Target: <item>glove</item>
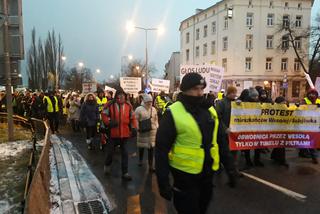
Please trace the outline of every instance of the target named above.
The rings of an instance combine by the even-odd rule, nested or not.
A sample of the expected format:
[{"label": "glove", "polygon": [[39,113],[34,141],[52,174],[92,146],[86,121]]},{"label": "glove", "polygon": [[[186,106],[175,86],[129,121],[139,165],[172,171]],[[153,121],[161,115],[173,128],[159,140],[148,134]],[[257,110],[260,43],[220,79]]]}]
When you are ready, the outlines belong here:
[{"label": "glove", "polygon": [[137,130],[134,128],[132,128],[131,131],[131,135],[132,137],[136,137],[137,135]]},{"label": "glove", "polygon": [[170,185],[168,185],[170,184],[166,185],[162,187],[159,188],[160,195],[165,199],[169,201],[171,201],[172,197],[172,189]]},{"label": "glove", "polygon": [[118,124],[119,126],[118,121],[110,120],[109,126],[110,128],[114,128],[118,126]]}]

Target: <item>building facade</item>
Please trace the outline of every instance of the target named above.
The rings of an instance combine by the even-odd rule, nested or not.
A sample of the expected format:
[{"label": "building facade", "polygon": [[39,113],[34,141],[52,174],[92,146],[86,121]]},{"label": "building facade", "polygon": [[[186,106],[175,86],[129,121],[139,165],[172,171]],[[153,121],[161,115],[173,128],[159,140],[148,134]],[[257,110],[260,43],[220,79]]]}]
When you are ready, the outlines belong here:
[{"label": "building facade", "polygon": [[169,61],[166,63],[165,68],[165,79],[170,80],[170,92],[174,92],[177,88],[179,86],[180,80],[180,52],[173,52],[171,56]]},{"label": "building facade", "polygon": [[[8,15],[9,41],[9,50],[10,55],[12,84],[14,86],[22,84],[22,79],[20,74],[21,72],[21,65],[20,60],[24,60],[24,47],[23,30],[22,7],[22,0],[6,0],[8,7],[8,11],[9,17]],[[1,19],[0,20],[0,85],[5,85],[5,80],[4,57],[4,31],[2,26],[4,21],[5,17],[0,15]],[[3,14],[4,6],[4,0],[0,0],[0,14]]]},{"label": "building facade", "polygon": [[[292,47],[285,51],[279,47],[289,44],[288,41],[284,41],[283,33],[278,33],[281,26],[287,24],[295,23],[297,29],[304,30],[310,26],[312,0],[223,0],[204,10],[197,10],[196,14],[182,21],[180,26],[181,56],[181,64],[214,64],[225,68],[224,80],[222,85],[223,89],[230,85],[237,86],[239,93],[245,88],[258,85],[263,86],[271,92],[273,98],[279,95],[284,95],[290,100],[297,100],[303,97],[306,83],[304,73]],[[307,39],[302,39],[296,43],[303,50],[307,53],[309,43]],[[309,65],[306,59],[304,64]]]}]

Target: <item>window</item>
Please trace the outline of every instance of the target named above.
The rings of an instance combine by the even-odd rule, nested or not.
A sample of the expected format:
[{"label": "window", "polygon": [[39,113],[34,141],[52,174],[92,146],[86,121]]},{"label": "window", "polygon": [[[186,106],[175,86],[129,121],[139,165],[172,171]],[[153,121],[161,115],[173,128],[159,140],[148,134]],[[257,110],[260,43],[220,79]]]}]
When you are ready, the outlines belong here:
[{"label": "window", "polygon": [[283,27],[289,27],[290,20],[289,19],[289,15],[284,15],[283,18]]},{"label": "window", "polygon": [[223,50],[227,50],[228,48],[228,37],[223,37]]},{"label": "window", "polygon": [[227,10],[228,9],[228,5],[226,4],[225,3],[225,8],[223,9]]},{"label": "window", "polygon": [[196,48],[196,57],[199,57],[200,49],[198,45]]},{"label": "window", "polygon": [[199,40],[200,34],[200,29],[198,29],[200,28],[196,29],[196,40]]},{"label": "window", "polygon": [[224,29],[228,29],[228,17],[225,17],[224,20]]},{"label": "window", "polygon": [[298,9],[302,9],[301,3],[298,3]]},{"label": "window", "polygon": [[248,7],[252,7],[252,0],[249,0],[249,4]]},{"label": "window", "polygon": [[273,47],[273,36],[272,35],[268,35],[267,38],[266,45],[267,49],[272,49]]},{"label": "window", "polygon": [[285,35],[285,36],[282,37],[282,49],[288,49],[289,47],[289,37]]},{"label": "window", "polygon": [[298,38],[297,40],[296,38],[294,42],[296,49],[300,50],[301,48],[301,38]]},{"label": "window", "polygon": [[269,8],[273,8],[273,1],[271,0],[269,3]]},{"label": "window", "polygon": [[214,11],[213,9],[212,14],[215,15],[215,10]]},{"label": "window", "polygon": [[282,58],[281,61],[281,71],[287,71],[288,67],[288,59],[286,58]]},{"label": "window", "polygon": [[189,61],[190,54],[190,50],[188,48],[186,51],[186,61]]},{"label": "window", "polygon": [[212,22],[212,34],[215,34],[216,32],[216,22],[214,22],[216,21]]},{"label": "window", "polygon": [[205,14],[205,19],[207,19],[207,14]]},{"label": "window", "polygon": [[267,19],[267,26],[273,26],[274,24],[274,14],[268,14]]},{"label": "window", "polygon": [[301,27],[302,23],[302,16],[296,16],[296,20],[295,25],[297,27]]},{"label": "window", "polygon": [[285,2],[285,8],[288,8],[289,7],[289,3],[287,2]]},{"label": "window", "polygon": [[294,63],[294,71],[300,71],[301,66],[300,63],[299,59],[297,58],[295,58]]},{"label": "window", "polygon": [[253,13],[247,13],[246,21],[246,25],[250,27],[253,26]]},{"label": "window", "polygon": [[300,81],[292,81],[292,97],[295,97],[296,98],[300,96]]},{"label": "window", "polygon": [[213,41],[211,43],[211,53],[213,56],[216,52],[216,43],[217,42]]},{"label": "window", "polygon": [[190,33],[188,33],[190,32],[186,33],[186,43],[189,43],[190,39]]},{"label": "window", "polygon": [[204,30],[203,34],[204,32],[203,37],[207,37],[207,33],[208,27],[206,24],[204,27]]},{"label": "window", "polygon": [[246,49],[247,49],[251,50],[253,47],[253,35],[246,35]]},{"label": "window", "polygon": [[207,44],[206,42],[203,46],[203,56],[206,56],[207,54]]},{"label": "window", "polygon": [[272,69],[272,58],[266,58],[266,71],[271,71]]},{"label": "window", "polygon": [[225,72],[227,72],[227,58],[223,58],[222,61],[222,67],[223,67]]},{"label": "window", "polygon": [[247,57],[245,60],[245,67],[246,71],[251,71],[252,67],[252,58],[251,57]]}]

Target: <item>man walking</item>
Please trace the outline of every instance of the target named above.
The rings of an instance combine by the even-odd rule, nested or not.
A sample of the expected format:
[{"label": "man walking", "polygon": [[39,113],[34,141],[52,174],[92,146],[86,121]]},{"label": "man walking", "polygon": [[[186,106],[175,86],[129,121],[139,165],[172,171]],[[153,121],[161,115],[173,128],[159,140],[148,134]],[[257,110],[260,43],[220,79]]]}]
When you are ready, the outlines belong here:
[{"label": "man walking", "polygon": [[43,100],[46,111],[46,116],[49,121],[51,132],[52,130],[52,134],[53,134],[58,131],[59,117],[59,105],[57,97],[56,97],[52,91],[49,92],[49,93],[44,96]]},{"label": "man walking", "polygon": [[[214,108],[204,100],[204,90],[206,83],[202,76],[196,73],[188,73],[183,79],[180,88],[182,92],[178,97],[178,101],[171,105],[164,114],[157,133],[155,158],[156,160],[156,171],[160,194],[164,198],[170,201],[173,193],[173,199],[174,205],[179,214],[201,214],[205,213],[212,197],[213,187],[212,183],[214,171],[219,170],[219,148],[217,142],[217,138],[219,122],[217,114]],[[174,180],[173,189],[169,182],[169,171],[172,175]]]},{"label": "man walking", "polygon": [[112,159],[113,157],[115,146],[119,145],[121,150],[121,158],[122,178],[129,181],[133,179],[128,172],[128,159],[127,142],[129,138],[135,136],[137,133],[137,123],[134,112],[132,107],[126,100],[126,95],[121,87],[119,88],[115,95],[115,99],[107,104],[106,105],[101,114],[102,120],[106,127],[109,127],[110,131],[110,142],[108,142],[106,148],[107,156],[105,162],[104,170],[105,174],[109,174],[111,170]]}]

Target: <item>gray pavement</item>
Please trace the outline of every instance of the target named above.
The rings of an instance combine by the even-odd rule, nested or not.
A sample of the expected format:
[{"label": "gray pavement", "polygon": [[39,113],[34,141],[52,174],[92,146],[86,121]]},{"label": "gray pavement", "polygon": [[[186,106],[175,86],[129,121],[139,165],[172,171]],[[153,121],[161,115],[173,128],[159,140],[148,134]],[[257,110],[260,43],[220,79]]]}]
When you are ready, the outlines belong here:
[{"label": "gray pavement", "polygon": [[[252,178],[244,176],[240,180],[236,189],[232,189],[226,185],[227,179],[224,172],[214,178],[215,189],[214,194],[208,213],[221,214],[284,214],[316,214],[320,213],[320,166],[312,164],[310,159],[305,159],[297,158],[297,151],[291,148],[287,153],[290,166],[288,169],[280,166],[274,165],[269,158],[270,154],[261,155],[266,166],[263,168],[253,168],[245,172],[256,177]],[[102,184],[112,204],[116,206],[112,213],[122,214],[127,213],[140,213],[144,214],[161,213],[175,214],[172,204],[159,197],[155,175],[148,173],[146,160],[143,167],[139,167],[135,143],[132,139],[129,144],[129,172],[133,177],[133,181],[129,182],[124,182],[121,178],[120,154],[117,149],[113,164],[111,175],[107,176],[103,175],[103,165],[105,156],[105,152],[99,150],[97,146],[94,151],[88,151],[86,147],[84,133],[73,133],[67,126],[62,130],[60,135],[71,141],[85,159],[93,172]]]}]

